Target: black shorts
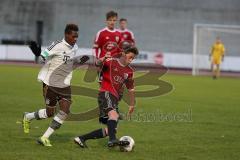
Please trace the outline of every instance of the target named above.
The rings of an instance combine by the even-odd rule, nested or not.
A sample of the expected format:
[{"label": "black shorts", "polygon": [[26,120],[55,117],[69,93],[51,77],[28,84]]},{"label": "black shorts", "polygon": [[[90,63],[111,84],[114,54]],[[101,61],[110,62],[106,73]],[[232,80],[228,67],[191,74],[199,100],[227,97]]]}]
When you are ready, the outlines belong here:
[{"label": "black shorts", "polygon": [[105,124],[107,124],[108,116],[108,112],[112,110],[114,110],[118,112],[118,99],[109,92],[100,92],[98,96],[99,115],[99,122]]},{"label": "black shorts", "polygon": [[47,106],[56,106],[56,105],[58,101],[63,99],[68,101],[71,102],[71,90],[70,86],[65,88],[59,88],[45,85],[47,86],[43,87],[45,88],[45,102]]}]

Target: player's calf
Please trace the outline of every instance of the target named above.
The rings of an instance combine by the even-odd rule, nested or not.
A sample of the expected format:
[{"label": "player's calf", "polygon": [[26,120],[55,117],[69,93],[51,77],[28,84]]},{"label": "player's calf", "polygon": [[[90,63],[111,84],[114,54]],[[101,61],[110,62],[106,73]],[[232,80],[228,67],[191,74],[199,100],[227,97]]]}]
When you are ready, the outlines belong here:
[{"label": "player's calf", "polygon": [[49,112],[48,109],[41,109],[35,112],[29,112],[31,113],[25,112],[25,115],[24,115],[26,119],[30,121],[34,119],[39,120],[44,119],[50,117],[54,115],[54,110],[53,112]]},{"label": "player's calf", "polygon": [[67,114],[64,112],[60,110],[58,114],[54,117],[52,122],[48,128],[45,132],[42,137],[46,138],[48,139],[54,132],[56,130],[60,128],[64,121],[67,117]]},{"label": "player's calf", "polygon": [[107,126],[109,138],[109,142],[108,146],[114,145],[117,140],[116,136],[117,128],[118,116],[119,118],[118,113],[114,110],[112,110],[108,112],[108,116],[109,118],[107,122]]}]

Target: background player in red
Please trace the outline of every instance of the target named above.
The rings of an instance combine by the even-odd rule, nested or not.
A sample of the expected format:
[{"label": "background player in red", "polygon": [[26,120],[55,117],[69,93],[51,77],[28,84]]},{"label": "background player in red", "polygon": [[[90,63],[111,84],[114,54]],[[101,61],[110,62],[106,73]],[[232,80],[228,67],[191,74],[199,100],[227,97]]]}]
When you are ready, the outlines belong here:
[{"label": "background player in red", "polygon": [[108,54],[112,56],[116,56],[116,54],[118,54],[120,49],[119,48],[118,46],[122,40],[122,37],[120,32],[116,29],[115,30],[115,25],[117,21],[118,17],[118,15],[117,13],[113,11],[110,11],[106,13],[106,27],[102,29],[97,33],[95,38],[93,47],[94,53],[97,59],[102,58],[106,55],[104,54]]},{"label": "background player in red", "polygon": [[81,148],[87,147],[85,141],[89,139],[96,139],[103,138],[109,135],[108,147],[112,147],[118,145],[128,145],[126,141],[119,141],[116,137],[117,125],[119,117],[118,108],[119,95],[121,88],[125,85],[128,90],[130,101],[129,105],[128,118],[134,110],[135,103],[134,88],[133,73],[133,69],[129,65],[132,61],[138,54],[138,49],[135,47],[131,47],[122,52],[120,58],[109,58],[109,56],[104,56],[104,58],[97,61],[96,64],[103,66],[103,80],[100,87],[98,98],[98,103],[100,112],[99,117],[99,122],[107,125],[107,127],[98,129],[84,135],[79,136],[74,139],[75,143],[77,143]]},{"label": "background player in red", "polygon": [[[121,43],[120,41],[119,48],[123,50],[125,49],[123,48],[128,48],[130,46],[135,46],[135,40],[133,32],[127,28],[127,25],[128,23],[126,18],[121,18],[119,21],[119,29],[118,29],[121,34],[122,38]],[[123,87],[120,94],[120,100],[123,97],[123,93],[124,89]]]},{"label": "background player in red", "polygon": [[122,37],[122,41],[127,42],[131,45],[134,46],[135,44],[135,40],[133,32],[127,28],[127,25],[128,23],[126,18],[121,18],[119,21],[119,32],[121,33]]}]

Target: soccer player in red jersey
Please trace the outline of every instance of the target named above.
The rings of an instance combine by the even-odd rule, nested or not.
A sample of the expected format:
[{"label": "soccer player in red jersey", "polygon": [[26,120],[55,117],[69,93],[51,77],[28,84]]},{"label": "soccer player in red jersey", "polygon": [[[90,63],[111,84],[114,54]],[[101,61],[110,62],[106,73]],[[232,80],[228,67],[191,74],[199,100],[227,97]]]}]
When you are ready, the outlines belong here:
[{"label": "soccer player in red jersey", "polygon": [[122,41],[127,42],[131,45],[135,45],[135,40],[133,32],[127,28],[127,25],[128,23],[126,18],[121,18],[119,21],[119,32],[121,33],[122,37]]},{"label": "soccer player in red jersey", "polygon": [[103,80],[101,84],[98,96],[99,114],[99,122],[103,124],[107,125],[107,127],[98,129],[84,135],[79,136],[74,138],[74,142],[83,148],[87,147],[85,142],[90,139],[96,139],[103,138],[109,135],[108,147],[113,147],[117,145],[123,146],[130,142],[124,141],[119,141],[116,137],[117,125],[119,117],[118,108],[119,95],[121,88],[125,85],[128,90],[130,100],[129,107],[128,116],[131,116],[134,110],[135,101],[134,90],[133,69],[129,65],[132,61],[138,54],[138,49],[135,47],[129,47],[121,53],[121,57],[117,58],[112,58],[108,55],[104,56],[104,58],[96,60],[96,64],[103,67]]},{"label": "soccer player in red jersey", "polygon": [[118,15],[117,13],[113,11],[110,11],[106,13],[106,24],[107,26],[99,31],[97,33],[95,37],[93,48],[94,54],[95,55],[97,59],[102,58],[106,55],[104,54],[109,54],[112,56],[117,56],[120,50],[119,47],[120,42],[122,41],[122,37],[120,32],[116,29],[115,30],[115,25],[117,21]]}]

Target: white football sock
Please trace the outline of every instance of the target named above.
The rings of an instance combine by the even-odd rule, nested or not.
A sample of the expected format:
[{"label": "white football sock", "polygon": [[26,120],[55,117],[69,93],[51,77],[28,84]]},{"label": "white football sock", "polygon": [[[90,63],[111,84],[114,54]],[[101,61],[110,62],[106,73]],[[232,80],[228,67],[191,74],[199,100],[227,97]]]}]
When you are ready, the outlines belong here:
[{"label": "white football sock", "polygon": [[35,118],[35,112],[30,112],[32,113],[28,113],[25,115],[28,120],[36,119]]},{"label": "white football sock", "polygon": [[40,119],[44,119],[48,117],[46,111],[46,109],[40,109],[38,112],[39,117]]},{"label": "white football sock", "polygon": [[54,129],[53,129],[50,127],[49,127],[44,134],[43,137],[49,138],[54,131]]}]

